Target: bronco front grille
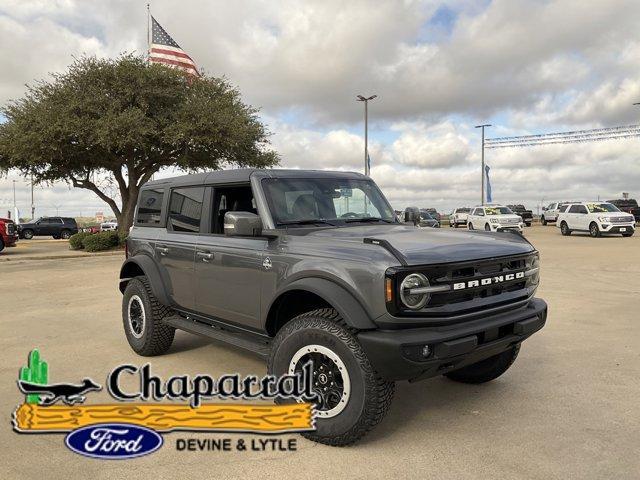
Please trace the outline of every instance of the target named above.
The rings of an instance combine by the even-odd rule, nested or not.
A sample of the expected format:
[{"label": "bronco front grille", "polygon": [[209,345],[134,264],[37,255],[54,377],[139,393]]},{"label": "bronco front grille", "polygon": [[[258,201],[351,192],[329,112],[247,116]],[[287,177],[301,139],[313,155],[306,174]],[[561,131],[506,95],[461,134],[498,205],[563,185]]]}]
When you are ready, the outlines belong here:
[{"label": "bronco front grille", "polygon": [[393,315],[408,316],[441,317],[454,316],[512,303],[516,303],[532,295],[538,284],[539,257],[537,253],[523,255],[430,266],[407,267],[390,269],[387,273],[391,278],[398,292],[403,279],[411,273],[421,273],[427,277],[432,292],[426,305],[421,310],[412,310],[403,305],[398,295],[386,306]]}]

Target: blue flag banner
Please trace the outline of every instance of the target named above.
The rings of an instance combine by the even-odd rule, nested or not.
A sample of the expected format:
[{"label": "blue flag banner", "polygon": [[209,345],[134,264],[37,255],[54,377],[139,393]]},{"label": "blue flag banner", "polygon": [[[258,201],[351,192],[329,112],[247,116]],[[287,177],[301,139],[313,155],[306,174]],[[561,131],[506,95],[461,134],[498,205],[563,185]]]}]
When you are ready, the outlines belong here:
[{"label": "blue flag banner", "polygon": [[487,203],[491,203],[492,201],[492,191],[489,176],[490,167],[487,165],[485,165],[486,185],[486,199]]},{"label": "blue flag banner", "polygon": [[371,165],[371,161],[370,156],[367,152],[367,170],[370,171]]}]

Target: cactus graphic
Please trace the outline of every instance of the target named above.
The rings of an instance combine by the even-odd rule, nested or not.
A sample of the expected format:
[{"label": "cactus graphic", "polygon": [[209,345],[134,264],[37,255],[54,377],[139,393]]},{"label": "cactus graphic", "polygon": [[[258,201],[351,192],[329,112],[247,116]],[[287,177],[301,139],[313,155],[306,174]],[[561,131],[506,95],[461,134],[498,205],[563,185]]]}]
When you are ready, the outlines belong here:
[{"label": "cactus graphic", "polygon": [[[48,366],[47,362],[41,359],[39,351],[35,349],[29,353],[28,367],[22,367],[20,371],[20,380],[22,380],[37,384],[48,384]],[[31,404],[35,404],[39,403],[40,397],[38,394],[30,394],[26,396],[26,403]]]}]

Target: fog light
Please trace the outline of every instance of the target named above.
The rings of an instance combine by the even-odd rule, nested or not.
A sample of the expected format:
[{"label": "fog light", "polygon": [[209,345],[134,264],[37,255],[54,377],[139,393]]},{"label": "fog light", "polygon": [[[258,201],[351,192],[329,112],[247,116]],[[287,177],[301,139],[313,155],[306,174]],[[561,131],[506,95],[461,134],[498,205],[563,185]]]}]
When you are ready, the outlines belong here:
[{"label": "fog light", "polygon": [[430,356],[431,352],[431,349],[429,345],[425,345],[422,350],[422,356],[426,358]]}]

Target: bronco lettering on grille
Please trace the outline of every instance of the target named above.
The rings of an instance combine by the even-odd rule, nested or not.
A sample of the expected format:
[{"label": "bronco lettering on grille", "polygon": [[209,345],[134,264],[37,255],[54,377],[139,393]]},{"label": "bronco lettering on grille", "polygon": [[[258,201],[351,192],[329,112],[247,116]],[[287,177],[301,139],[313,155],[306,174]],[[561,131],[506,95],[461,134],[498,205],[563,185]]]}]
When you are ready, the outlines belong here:
[{"label": "bronco lettering on grille", "polygon": [[525,273],[523,270],[522,272],[512,273],[494,276],[485,278],[478,280],[472,280],[465,282],[459,282],[453,284],[453,290],[458,290],[477,287],[484,286],[506,282],[518,279],[521,279],[525,277]]}]

